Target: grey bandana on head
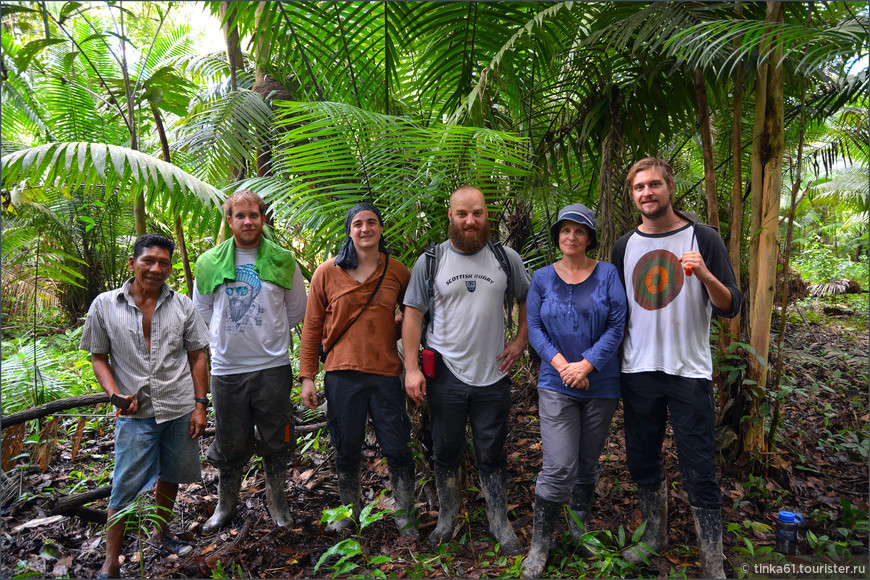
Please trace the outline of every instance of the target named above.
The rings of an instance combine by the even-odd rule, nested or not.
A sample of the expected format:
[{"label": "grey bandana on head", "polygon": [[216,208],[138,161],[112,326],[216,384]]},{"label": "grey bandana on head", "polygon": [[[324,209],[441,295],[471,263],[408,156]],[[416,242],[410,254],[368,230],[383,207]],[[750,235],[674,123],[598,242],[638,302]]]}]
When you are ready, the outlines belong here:
[{"label": "grey bandana on head", "polygon": [[[345,233],[348,236],[335,259],[335,265],[344,269],[354,269],[358,267],[358,260],[354,245],[349,236],[352,222],[355,215],[362,211],[370,211],[374,213],[378,219],[379,223],[383,228],[383,219],[379,210],[373,204],[366,202],[360,202],[349,209],[346,215],[344,225]],[[388,254],[382,234],[379,243],[379,251]]]}]

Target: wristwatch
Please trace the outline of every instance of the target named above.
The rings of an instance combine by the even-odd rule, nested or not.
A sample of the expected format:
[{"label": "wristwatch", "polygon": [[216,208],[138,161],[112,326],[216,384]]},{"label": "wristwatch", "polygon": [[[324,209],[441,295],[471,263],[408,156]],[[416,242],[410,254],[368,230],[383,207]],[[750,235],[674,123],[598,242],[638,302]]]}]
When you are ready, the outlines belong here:
[{"label": "wristwatch", "polygon": [[195,399],[194,399],[196,403],[201,403],[207,408],[209,405],[209,399],[206,397],[195,397]]}]

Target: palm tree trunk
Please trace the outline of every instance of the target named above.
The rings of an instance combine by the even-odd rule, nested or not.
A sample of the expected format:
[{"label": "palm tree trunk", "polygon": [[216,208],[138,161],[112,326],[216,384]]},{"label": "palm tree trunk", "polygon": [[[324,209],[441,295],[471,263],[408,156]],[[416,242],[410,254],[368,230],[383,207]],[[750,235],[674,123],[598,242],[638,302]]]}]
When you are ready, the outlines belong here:
[{"label": "palm tree trunk", "polygon": [[[177,238],[179,252],[183,266],[188,297],[192,299],[193,283],[194,282],[189,260],[181,218],[177,212],[179,207],[173,208],[175,237]],[[153,102],[149,102],[155,123],[161,145],[163,161],[171,163],[169,146],[164,127],[158,108]]]},{"label": "palm tree trunk", "polygon": [[695,68],[695,86],[701,139],[704,170],[704,177],[707,206],[707,223],[719,230],[720,225],[719,220],[717,194],[715,180],[715,169],[709,111],[704,74],[700,67]]},{"label": "palm tree trunk", "polygon": [[[124,24],[124,11],[122,8],[119,12],[120,29],[122,40],[120,44],[121,67],[124,85],[130,134],[130,148],[134,150],[138,150],[138,139],[137,135],[133,96],[130,82],[127,62],[126,57],[126,41],[122,39],[125,35]],[[140,190],[136,196],[134,208],[134,218],[136,235],[139,236],[146,234],[146,212],[145,205],[144,190]]]},{"label": "palm tree trunk", "polygon": [[[750,262],[750,342],[759,357],[749,357],[749,377],[754,384],[749,385],[750,420],[744,422],[742,437],[743,449],[754,460],[761,460],[766,450],[766,439],[764,435],[764,419],[759,411],[766,399],[771,320],[777,266],[778,238],[778,221],[782,180],[784,141],[782,48],[779,34],[768,32],[765,41],[765,50],[775,47],[769,61],[759,65],[756,86],[755,127],[753,133]],[[784,9],[781,1],[768,1],[766,18],[768,22],[783,22]]]},{"label": "palm tree trunk", "polygon": [[[744,207],[743,202],[742,167],[742,130],[743,89],[743,62],[741,58],[736,64],[734,75],[732,133],[732,198],[730,226],[729,253],[738,288],[741,288],[741,251],[742,231]],[[731,344],[731,340],[740,340],[740,314],[727,321],[728,332],[724,342],[720,344],[723,348]],[[736,10],[737,19],[742,18],[743,6],[738,3]],[[738,50],[743,41],[739,38],[734,40],[734,50]]]}]

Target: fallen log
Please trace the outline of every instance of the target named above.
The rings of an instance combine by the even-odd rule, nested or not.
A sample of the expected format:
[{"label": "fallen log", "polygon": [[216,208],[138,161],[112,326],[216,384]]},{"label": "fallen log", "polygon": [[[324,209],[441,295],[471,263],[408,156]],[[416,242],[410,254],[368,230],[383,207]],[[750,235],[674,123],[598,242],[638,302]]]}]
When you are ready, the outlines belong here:
[{"label": "fallen log", "polygon": [[[55,502],[52,513],[60,515],[79,515],[78,511],[86,504],[95,501],[109,497],[111,495],[112,485],[110,484],[89,491],[62,497]],[[105,523],[105,517],[101,521]]]},{"label": "fallen log", "polygon": [[93,406],[102,403],[109,403],[109,397],[104,393],[95,393],[50,401],[41,405],[5,416],[0,417],[0,425],[2,425],[2,429],[31,420],[55,414],[61,411],[79,407]]}]

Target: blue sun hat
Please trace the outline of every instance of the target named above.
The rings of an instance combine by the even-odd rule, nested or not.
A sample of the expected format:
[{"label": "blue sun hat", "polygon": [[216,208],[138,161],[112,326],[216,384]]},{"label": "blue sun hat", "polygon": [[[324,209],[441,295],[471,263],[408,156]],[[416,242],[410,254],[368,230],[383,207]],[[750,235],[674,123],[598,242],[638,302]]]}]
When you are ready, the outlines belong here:
[{"label": "blue sun hat", "polygon": [[596,226],[596,220],[594,212],[582,203],[577,203],[565,206],[559,211],[557,219],[550,228],[550,234],[554,244],[558,249],[559,227],[560,222],[566,220],[586,226],[589,230],[591,241],[586,251],[593,250],[598,244]]}]

